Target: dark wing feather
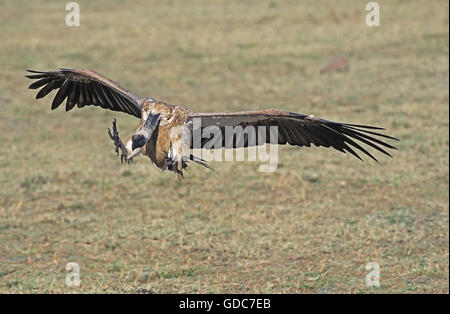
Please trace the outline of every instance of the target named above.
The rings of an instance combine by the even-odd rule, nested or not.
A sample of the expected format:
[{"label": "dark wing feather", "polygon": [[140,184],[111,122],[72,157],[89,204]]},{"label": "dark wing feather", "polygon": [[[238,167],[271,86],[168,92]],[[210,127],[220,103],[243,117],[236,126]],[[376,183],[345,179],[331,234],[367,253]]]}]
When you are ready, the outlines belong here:
[{"label": "dark wing feather", "polygon": [[[245,147],[267,143],[278,144],[286,144],[310,147],[312,144],[316,146],[331,147],[343,153],[347,152],[362,160],[357,152],[361,152],[376,161],[378,160],[361,144],[365,144],[384,154],[392,157],[382,146],[391,149],[397,149],[376,137],[380,137],[395,140],[399,139],[371,130],[383,130],[382,128],[370,126],[334,122],[306,115],[273,109],[265,110],[222,113],[191,113],[189,117],[188,122],[192,129],[194,137],[205,128],[217,127],[222,135],[222,142],[212,148],[230,147],[231,142],[234,148]],[[263,127],[266,134],[265,141],[250,141],[249,134],[245,134],[245,141],[241,143],[237,140],[239,136],[235,134],[233,140],[228,139],[229,144],[225,142],[225,128],[229,126],[233,127],[240,126],[245,130],[246,125],[255,127],[257,140],[260,136],[258,127]],[[278,141],[274,143],[270,141],[271,136],[269,136],[271,126],[276,126],[278,134]],[[201,139],[201,148],[208,143],[207,147],[211,147],[214,134]],[[200,148],[195,146],[195,137],[190,148]],[[201,131],[194,132],[199,126]]]},{"label": "dark wing feather", "polygon": [[58,71],[50,71],[44,72],[29,70],[26,71],[36,74],[25,76],[31,79],[38,79],[28,87],[31,89],[36,89],[41,88],[37,94],[36,98],[41,98],[47,96],[53,89],[58,89],[52,103],[51,110],[56,109],[67,97],[66,106],[66,111],[69,111],[76,106],[80,108],[91,105],[99,106],[105,109],[124,112],[139,118],[141,117],[141,109],[142,99],[132,93],[118,84],[94,71],[81,69],[61,69]]}]

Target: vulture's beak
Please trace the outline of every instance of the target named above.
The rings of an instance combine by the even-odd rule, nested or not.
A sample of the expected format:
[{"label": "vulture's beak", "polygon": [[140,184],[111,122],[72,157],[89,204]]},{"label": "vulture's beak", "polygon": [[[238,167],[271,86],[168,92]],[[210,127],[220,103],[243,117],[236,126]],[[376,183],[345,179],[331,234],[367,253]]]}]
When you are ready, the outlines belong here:
[{"label": "vulture's beak", "polygon": [[133,151],[138,148],[142,147],[148,142],[152,135],[154,131],[158,125],[160,117],[160,113],[155,115],[149,114],[149,115],[146,120],[141,129],[138,133],[132,136],[132,149]]},{"label": "vulture's beak", "polygon": [[132,136],[132,151],[134,151],[136,149],[144,146],[146,142],[145,136],[141,134],[136,134]]}]

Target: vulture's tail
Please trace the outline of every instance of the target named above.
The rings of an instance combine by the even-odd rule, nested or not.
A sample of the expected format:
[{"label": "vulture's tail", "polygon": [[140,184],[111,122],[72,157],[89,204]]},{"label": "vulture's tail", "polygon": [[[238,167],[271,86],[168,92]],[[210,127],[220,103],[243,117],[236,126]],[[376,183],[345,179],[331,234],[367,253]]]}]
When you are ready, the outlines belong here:
[{"label": "vulture's tail", "polygon": [[211,166],[206,163],[206,161],[198,157],[191,154],[190,155],[190,160],[195,162],[196,163],[213,171],[215,170],[211,167]]}]

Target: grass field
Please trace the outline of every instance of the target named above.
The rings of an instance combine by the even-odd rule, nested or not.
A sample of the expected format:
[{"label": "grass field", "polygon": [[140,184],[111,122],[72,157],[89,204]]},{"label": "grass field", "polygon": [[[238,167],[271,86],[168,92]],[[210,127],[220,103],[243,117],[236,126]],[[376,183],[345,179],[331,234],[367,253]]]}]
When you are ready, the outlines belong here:
[{"label": "grass field", "polygon": [[[381,27],[365,26],[365,1],[188,1],[135,1],[125,4],[120,1],[80,1],[81,27],[65,26],[65,1],[0,1],[0,135],[0,292],[83,293],[141,292],[172,293],[449,293],[449,39],[448,1],[381,1]],[[322,148],[301,149],[293,147],[280,147],[278,171],[260,174],[257,162],[214,162],[215,173],[192,164],[182,185],[172,173],[163,173],[141,156],[133,165],[120,165],[106,131],[115,116],[122,136],[131,134],[138,122],[133,117],[92,107],[67,113],[62,109],[50,111],[51,98],[34,101],[35,91],[29,91],[24,69],[49,70],[61,67],[92,68],[138,94],[186,106],[195,111],[218,111],[278,108],[344,122],[386,126],[388,133],[401,139],[392,159],[379,155],[380,165]],[[321,64],[335,54],[348,58],[351,67],[348,71],[319,74]],[[81,284],[78,288],[65,286],[67,262],[77,262],[81,269]],[[365,287],[368,262],[378,262],[381,270],[380,287]]]}]

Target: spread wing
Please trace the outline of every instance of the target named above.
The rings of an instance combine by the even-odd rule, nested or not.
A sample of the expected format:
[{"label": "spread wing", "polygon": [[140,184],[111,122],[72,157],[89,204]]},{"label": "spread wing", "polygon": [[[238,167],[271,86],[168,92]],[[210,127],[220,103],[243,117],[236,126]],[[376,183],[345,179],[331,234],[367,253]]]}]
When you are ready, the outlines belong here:
[{"label": "spread wing", "polygon": [[[223,113],[191,113],[187,119],[194,133],[192,148],[200,148],[195,143],[195,134],[194,129],[201,125],[201,129],[206,131],[208,128],[220,130],[220,136],[213,132],[203,132],[207,135],[199,141],[201,148],[234,148],[245,147],[267,143],[288,144],[298,146],[305,146],[310,147],[312,143],[316,146],[331,147],[344,153],[348,152],[361,160],[363,159],[356,153],[360,151],[376,161],[375,157],[365,148],[360,144],[364,144],[392,157],[383,147],[391,149],[397,149],[379,138],[399,140],[393,137],[378,132],[383,128],[334,122],[306,115],[274,109],[264,110]],[[256,133],[236,132],[231,136],[225,136],[227,126],[241,126],[244,130],[248,126],[253,126]],[[260,142],[260,130],[264,130],[266,136]],[[271,126],[277,126],[277,138],[274,130]],[[195,123],[195,118],[200,118],[199,122]],[[250,137],[256,137],[256,141]]]},{"label": "spread wing", "polygon": [[65,110],[70,111],[76,105],[80,108],[91,105],[99,106],[105,109],[124,112],[139,118],[141,117],[141,103],[142,99],[132,93],[115,82],[92,70],[82,69],[59,69],[61,70],[43,72],[30,70],[26,70],[34,74],[25,77],[38,80],[29,86],[30,89],[36,89],[41,88],[37,94],[36,99],[44,97],[54,89],[58,90],[53,100],[51,110],[56,109],[67,98]]}]

